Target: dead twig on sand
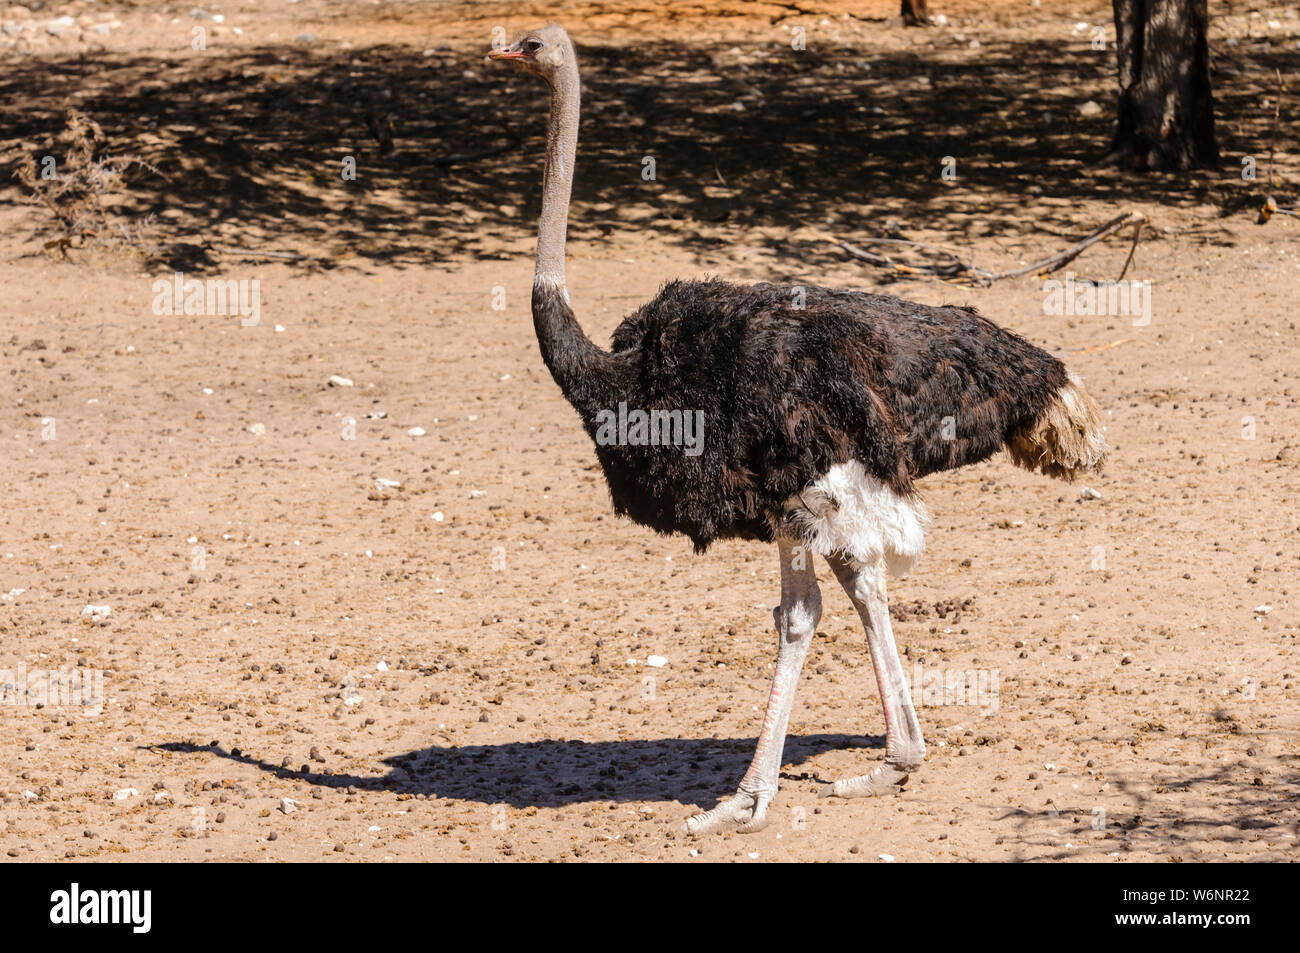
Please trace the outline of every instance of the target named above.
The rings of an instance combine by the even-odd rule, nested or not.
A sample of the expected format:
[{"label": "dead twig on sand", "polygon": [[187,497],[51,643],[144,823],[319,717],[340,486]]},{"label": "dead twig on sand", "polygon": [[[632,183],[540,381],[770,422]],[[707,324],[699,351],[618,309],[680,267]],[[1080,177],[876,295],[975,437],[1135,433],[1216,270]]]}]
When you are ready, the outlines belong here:
[{"label": "dead twig on sand", "polygon": [[1086,249],[1129,224],[1141,225],[1146,221],[1145,216],[1137,212],[1128,212],[1117,217],[1104,224],[1077,243],[1053,255],[1025,267],[992,276],[991,281],[1040,273],[1049,274],[1059,269],[1073,260]]},{"label": "dead twig on sand", "polygon": [[1116,281],[1122,281],[1132,261],[1138,245],[1144,225],[1141,221],[1134,225],[1133,240],[1124,264]]},{"label": "dead twig on sand", "polygon": [[900,245],[930,251],[953,260],[950,264],[940,265],[912,265],[897,261],[886,256],[872,253],[844,241],[831,238],[856,257],[874,264],[885,267],[891,267],[904,274],[911,273],[932,275],[942,277],[953,277],[969,273],[982,277],[988,277],[989,273],[975,267],[969,260],[963,261],[957,253],[944,247],[900,238],[881,238],[873,239],[868,243],[873,245],[884,244]]},{"label": "dead twig on sand", "polygon": [[881,267],[892,268],[897,274],[916,274],[947,278],[965,279],[985,287],[999,280],[1033,274],[1049,274],[1063,267],[1092,245],[1130,224],[1139,228],[1147,221],[1142,213],[1127,212],[1107,222],[1078,242],[1059,252],[1021,268],[996,273],[976,266],[969,260],[964,261],[954,252],[939,246],[899,239],[871,239],[867,245],[898,244],[932,251],[951,259],[951,263],[931,265],[911,265],[864,249],[831,235],[822,235],[824,239],[838,245],[855,257]]},{"label": "dead twig on sand", "polygon": [[1114,340],[1106,344],[1080,348],[1070,349],[1071,353],[1084,354],[1096,353],[1114,348],[1133,341],[1136,339],[1128,338]]}]

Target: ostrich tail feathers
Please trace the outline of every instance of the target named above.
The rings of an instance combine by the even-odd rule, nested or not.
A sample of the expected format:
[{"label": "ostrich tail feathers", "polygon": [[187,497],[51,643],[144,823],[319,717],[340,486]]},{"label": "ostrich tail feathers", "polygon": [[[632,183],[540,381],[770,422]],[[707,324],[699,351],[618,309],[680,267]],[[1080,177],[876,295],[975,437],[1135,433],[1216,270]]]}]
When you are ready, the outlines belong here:
[{"label": "ostrich tail feathers", "polygon": [[1013,461],[1023,468],[1070,482],[1080,475],[1101,473],[1108,451],[1098,405],[1083,387],[1079,378],[1071,371],[1066,382],[1032,423],[1014,432],[1006,442],[1006,448]]}]

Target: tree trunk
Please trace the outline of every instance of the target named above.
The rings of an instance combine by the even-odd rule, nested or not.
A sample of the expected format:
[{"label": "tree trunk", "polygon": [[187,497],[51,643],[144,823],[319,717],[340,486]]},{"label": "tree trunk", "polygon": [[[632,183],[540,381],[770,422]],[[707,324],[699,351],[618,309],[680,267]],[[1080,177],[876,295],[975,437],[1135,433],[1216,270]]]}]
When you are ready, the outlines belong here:
[{"label": "tree trunk", "polygon": [[901,0],[901,14],[904,24],[908,26],[924,26],[928,24],[927,0]]},{"label": "tree trunk", "polygon": [[1110,160],[1137,170],[1179,170],[1219,166],[1219,152],[1214,131],[1213,100],[1210,80],[1207,35],[1207,0],[1112,0],[1116,26],[1119,90],[1117,124]]}]

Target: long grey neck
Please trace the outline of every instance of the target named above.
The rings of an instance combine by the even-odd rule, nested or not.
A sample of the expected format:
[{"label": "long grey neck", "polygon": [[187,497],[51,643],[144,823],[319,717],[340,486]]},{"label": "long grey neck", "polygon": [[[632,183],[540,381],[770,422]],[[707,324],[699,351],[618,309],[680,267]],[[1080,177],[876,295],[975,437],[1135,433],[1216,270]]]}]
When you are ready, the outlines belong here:
[{"label": "long grey neck", "polygon": [[548,283],[565,290],[565,247],[568,215],[576,154],[580,108],[580,87],[576,59],[570,44],[563,66],[556,76],[551,89],[551,104],[548,122],[546,163],[543,180],[543,198],[538,230],[535,272],[535,284]]},{"label": "long grey neck", "polygon": [[533,319],[542,357],[569,402],[579,411],[590,434],[595,435],[595,418],[601,409],[617,406],[618,399],[626,390],[627,366],[589,340],[574,316],[565,282],[565,243],[567,218],[576,152],[579,111],[579,91],[577,63],[570,45],[561,71],[552,86],[551,108],[548,124],[548,144],[532,300]]}]

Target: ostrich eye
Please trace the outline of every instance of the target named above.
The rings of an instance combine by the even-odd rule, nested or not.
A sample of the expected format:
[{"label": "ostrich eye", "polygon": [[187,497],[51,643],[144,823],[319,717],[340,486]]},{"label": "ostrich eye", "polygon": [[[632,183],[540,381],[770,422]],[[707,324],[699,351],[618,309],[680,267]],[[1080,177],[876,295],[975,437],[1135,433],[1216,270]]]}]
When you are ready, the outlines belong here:
[{"label": "ostrich eye", "polygon": [[530,55],[535,55],[543,48],[544,44],[539,40],[532,38],[528,38],[522,45],[522,50]]}]

